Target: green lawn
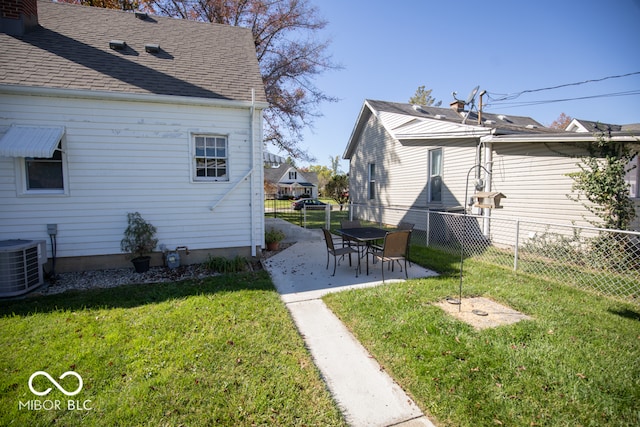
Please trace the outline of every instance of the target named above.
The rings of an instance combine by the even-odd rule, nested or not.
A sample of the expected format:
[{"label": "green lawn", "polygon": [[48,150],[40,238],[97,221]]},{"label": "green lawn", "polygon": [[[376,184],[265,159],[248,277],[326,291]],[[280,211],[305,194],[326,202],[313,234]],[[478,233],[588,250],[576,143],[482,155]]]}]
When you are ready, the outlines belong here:
[{"label": "green lawn", "polygon": [[341,318],[379,362],[414,399],[419,406],[439,425],[448,426],[603,426],[640,426],[640,311],[637,306],[593,295],[565,285],[532,278],[500,267],[467,260],[464,265],[464,296],[485,296],[528,314],[533,320],[480,331],[447,315],[432,303],[458,294],[460,259],[420,247],[412,247],[412,259],[443,273],[442,277],[408,281],[404,283],[327,295],[324,302]]},{"label": "green lawn", "polygon": [[[111,426],[138,425],[161,426],[345,425],[266,272],[226,275],[195,282],[128,286],[12,301],[3,301],[0,306],[0,425],[33,426],[63,425]],[[79,382],[73,377],[58,379],[65,371],[75,371],[83,378],[84,386],[78,395],[67,397],[42,375],[32,381],[36,392],[52,387],[51,393],[40,398],[29,390],[29,377],[37,371],[46,371],[68,391],[76,389]],[[60,409],[36,410],[23,406],[34,399],[46,408],[59,401]]]}]

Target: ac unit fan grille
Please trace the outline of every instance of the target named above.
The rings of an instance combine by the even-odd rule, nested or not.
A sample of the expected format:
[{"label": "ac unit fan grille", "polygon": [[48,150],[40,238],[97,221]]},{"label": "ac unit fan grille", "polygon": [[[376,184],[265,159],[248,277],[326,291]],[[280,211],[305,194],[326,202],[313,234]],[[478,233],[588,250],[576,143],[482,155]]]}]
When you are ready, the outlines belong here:
[{"label": "ac unit fan grille", "polygon": [[23,244],[14,247],[2,246],[3,251],[0,251],[0,296],[13,296],[22,294],[27,292],[43,283],[43,278],[41,266],[41,254],[39,254],[38,242],[18,241]]}]

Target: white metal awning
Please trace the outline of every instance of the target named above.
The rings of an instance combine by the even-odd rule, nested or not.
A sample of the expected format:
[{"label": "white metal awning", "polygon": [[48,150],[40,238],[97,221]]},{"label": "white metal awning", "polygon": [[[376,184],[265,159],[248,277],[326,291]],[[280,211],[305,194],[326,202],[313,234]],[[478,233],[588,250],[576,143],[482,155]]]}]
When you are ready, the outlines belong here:
[{"label": "white metal awning", "polygon": [[64,127],[40,127],[32,126],[12,125],[9,129],[0,139],[0,157],[31,157],[48,158],[52,157],[64,133]]}]

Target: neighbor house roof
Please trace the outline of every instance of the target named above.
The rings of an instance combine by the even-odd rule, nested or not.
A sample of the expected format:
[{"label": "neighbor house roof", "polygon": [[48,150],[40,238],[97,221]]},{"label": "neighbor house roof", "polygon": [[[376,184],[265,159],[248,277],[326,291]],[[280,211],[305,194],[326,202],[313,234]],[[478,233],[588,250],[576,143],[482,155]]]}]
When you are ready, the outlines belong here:
[{"label": "neighbor house roof", "polygon": [[[23,87],[176,96],[251,102],[253,89],[255,102],[267,102],[251,32],[244,28],[147,15],[138,17],[132,12],[44,1],[37,1],[39,27],[18,37],[0,33],[0,84],[4,87]],[[122,51],[109,46],[112,41],[123,41],[126,45]]]},{"label": "neighbor house roof", "polygon": [[349,160],[355,151],[360,135],[371,115],[376,116],[384,128],[393,138],[403,141],[437,140],[442,141],[466,140],[473,139],[489,142],[504,142],[508,143],[519,142],[587,142],[595,140],[597,132],[606,132],[614,140],[637,144],[640,139],[640,124],[616,125],[573,119],[566,132],[545,127],[530,117],[496,114],[483,112],[480,125],[477,112],[457,111],[452,108],[417,106],[410,104],[371,100],[365,100],[353,130],[343,157]]},{"label": "neighbor house roof", "polygon": [[371,115],[375,115],[386,130],[392,137],[398,140],[464,140],[494,134],[508,134],[528,132],[545,132],[550,131],[533,119],[529,117],[482,113],[482,123],[478,125],[478,117],[476,112],[458,111],[452,108],[417,106],[412,104],[373,100],[365,100],[353,130],[343,157],[350,158],[357,144],[358,138]]}]

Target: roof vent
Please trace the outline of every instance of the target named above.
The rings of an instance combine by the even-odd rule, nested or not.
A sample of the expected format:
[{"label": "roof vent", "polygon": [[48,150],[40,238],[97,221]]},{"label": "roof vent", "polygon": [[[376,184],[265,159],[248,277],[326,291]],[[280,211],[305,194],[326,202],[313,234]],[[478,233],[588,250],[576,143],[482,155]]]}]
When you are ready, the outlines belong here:
[{"label": "roof vent", "polygon": [[125,49],[127,45],[125,41],[119,40],[111,40],[109,43],[109,47],[114,50],[123,50]]},{"label": "roof vent", "polygon": [[485,120],[484,123],[488,125],[496,124],[496,121],[494,120]]},{"label": "roof vent", "polygon": [[436,114],[434,117],[437,119],[441,119],[445,118],[445,116],[440,114]]},{"label": "roof vent", "polygon": [[135,13],[135,17],[141,20],[145,20],[148,18],[148,14],[146,12],[136,11]]},{"label": "roof vent", "polygon": [[160,51],[160,45],[158,44],[145,44],[145,51],[148,53],[159,53]]},{"label": "roof vent", "polygon": [[428,114],[422,107],[421,105],[416,105],[418,104],[412,106],[412,107],[414,111],[425,114]]},{"label": "roof vent", "polygon": [[508,117],[504,115],[498,115],[498,118],[503,121],[508,121]]},{"label": "roof vent", "polygon": [[533,124],[530,124],[525,127],[528,129],[535,129],[539,127]]}]

